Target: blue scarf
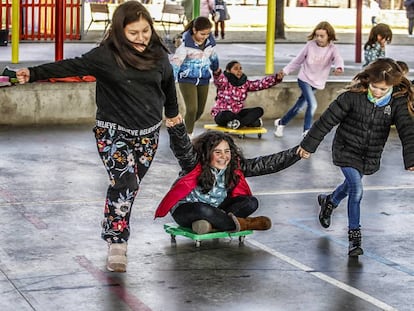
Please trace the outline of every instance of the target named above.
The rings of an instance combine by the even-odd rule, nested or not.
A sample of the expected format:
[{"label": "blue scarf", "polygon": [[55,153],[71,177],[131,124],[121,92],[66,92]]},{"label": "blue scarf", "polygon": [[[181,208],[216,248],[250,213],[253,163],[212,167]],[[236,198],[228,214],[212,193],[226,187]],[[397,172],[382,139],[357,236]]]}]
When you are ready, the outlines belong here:
[{"label": "blue scarf", "polygon": [[393,88],[391,87],[389,90],[383,97],[379,98],[375,98],[372,93],[370,89],[368,89],[368,92],[367,97],[370,102],[375,104],[378,107],[382,107],[386,105],[390,102],[392,93],[393,92]]}]

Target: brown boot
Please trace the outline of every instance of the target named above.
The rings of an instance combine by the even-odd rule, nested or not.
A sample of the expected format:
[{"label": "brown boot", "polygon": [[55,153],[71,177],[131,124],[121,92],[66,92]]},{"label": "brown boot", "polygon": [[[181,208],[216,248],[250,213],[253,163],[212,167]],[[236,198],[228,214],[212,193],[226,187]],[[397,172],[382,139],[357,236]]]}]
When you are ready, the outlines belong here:
[{"label": "brown boot", "polygon": [[236,230],[234,231],[255,230],[268,230],[272,227],[271,219],[265,216],[251,217],[243,218],[235,217],[235,216],[231,214],[231,216],[236,226]]}]

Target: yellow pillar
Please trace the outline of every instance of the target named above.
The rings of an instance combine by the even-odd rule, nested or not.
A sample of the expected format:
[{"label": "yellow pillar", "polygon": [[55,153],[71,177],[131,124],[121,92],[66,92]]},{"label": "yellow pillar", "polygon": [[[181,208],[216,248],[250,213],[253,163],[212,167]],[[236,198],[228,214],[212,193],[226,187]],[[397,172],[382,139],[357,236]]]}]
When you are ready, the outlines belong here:
[{"label": "yellow pillar", "polygon": [[20,27],[19,23],[20,17],[19,19],[20,11],[20,1],[18,0],[13,0],[12,3],[12,32],[11,36],[12,44],[12,58],[11,62],[16,65],[19,61],[19,39]]},{"label": "yellow pillar", "polygon": [[266,44],[266,51],[265,70],[265,74],[274,74],[274,50],[275,32],[276,0],[268,0],[267,13],[267,21]]},{"label": "yellow pillar", "polygon": [[200,0],[194,0],[193,3],[193,19],[194,19],[200,16],[200,4],[201,6]]}]

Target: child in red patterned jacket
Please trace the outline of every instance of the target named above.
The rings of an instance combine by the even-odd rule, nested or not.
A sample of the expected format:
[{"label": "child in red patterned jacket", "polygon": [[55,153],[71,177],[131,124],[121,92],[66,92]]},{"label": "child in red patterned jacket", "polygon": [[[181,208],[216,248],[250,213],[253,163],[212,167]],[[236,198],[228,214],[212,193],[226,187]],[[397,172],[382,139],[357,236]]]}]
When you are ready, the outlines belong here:
[{"label": "child in red patterned jacket", "polygon": [[248,92],[264,90],[269,88],[281,82],[283,80],[278,78],[276,74],[255,80],[249,80],[243,72],[241,64],[237,61],[233,60],[226,65],[226,69],[223,73],[220,69],[213,74],[214,82],[217,88],[217,94],[214,106],[212,108],[211,113],[217,125],[236,129],[242,127],[258,127],[262,126],[262,122],[261,118],[264,112],[262,107],[245,108],[245,102]]}]

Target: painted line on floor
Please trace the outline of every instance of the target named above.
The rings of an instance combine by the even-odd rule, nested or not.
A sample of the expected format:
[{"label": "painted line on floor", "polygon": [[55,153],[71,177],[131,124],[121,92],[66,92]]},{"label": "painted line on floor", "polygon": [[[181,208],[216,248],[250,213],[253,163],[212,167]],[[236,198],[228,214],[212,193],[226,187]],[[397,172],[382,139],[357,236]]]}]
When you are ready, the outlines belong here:
[{"label": "painted line on floor", "polygon": [[48,224],[46,223],[36,215],[31,213],[27,211],[26,206],[25,204],[19,204],[13,193],[7,190],[0,188],[0,195],[2,198],[6,198],[8,202],[6,205],[8,206],[12,205],[14,207],[19,207],[14,210],[30,223],[37,229],[41,230],[46,229],[48,228]]},{"label": "painted line on floor", "polygon": [[[323,237],[335,243],[348,248],[348,241],[344,242],[344,241],[331,236],[319,230],[314,229],[302,222],[314,220],[314,218],[302,218],[300,219],[295,219],[289,220],[290,223],[299,228],[303,230],[311,233],[319,237]],[[392,269],[405,273],[411,276],[414,276],[414,270],[383,257],[375,254],[364,249],[364,257],[368,257],[380,263],[387,266]],[[342,217],[346,219],[348,217]]]},{"label": "painted line on floor", "polygon": [[106,273],[103,272],[92,264],[86,257],[82,256],[78,256],[74,258],[77,263],[86,270],[97,280],[104,285],[107,285],[109,290],[113,292],[118,296],[120,300],[127,304],[132,311],[153,311],[151,309],[135,296],[132,294],[114,278],[109,276],[111,274],[110,272]]},{"label": "painted line on floor", "polygon": [[[27,201],[12,201],[8,200],[0,203],[0,207],[7,207],[13,204],[16,206],[25,205],[29,206],[38,205],[56,205],[77,204],[75,203],[84,204],[100,204],[103,208],[106,199],[102,196],[101,198],[93,199],[75,199],[61,200]],[[158,200],[162,196],[148,195],[144,195],[140,197],[140,200],[149,200],[156,199]],[[0,191],[0,197],[2,194],[1,189]]]},{"label": "painted line on floor", "polygon": [[[259,192],[261,191],[255,191],[254,194],[256,196],[260,195],[264,196],[273,195],[299,194],[314,193],[323,193],[328,192],[328,193],[332,192],[334,188],[322,188],[318,189],[312,188],[314,189],[304,189],[300,190],[296,189],[288,190],[289,189],[284,190],[268,191]],[[364,191],[376,191],[397,190],[410,190],[414,189],[414,185],[404,185],[400,186],[364,186]]]},{"label": "painted line on floor", "polygon": [[325,274],[320,272],[316,272],[315,270],[308,266],[299,262],[294,259],[275,250],[253,239],[248,239],[247,242],[259,248],[277,258],[305,272],[310,274],[315,277],[345,291],[378,307],[386,311],[398,311],[397,309],[357,289],[344,283],[329,276]]},{"label": "painted line on floor", "polygon": [[[4,196],[8,201],[0,203],[0,208],[10,206],[11,204],[18,205],[26,205],[31,206],[35,205],[68,204],[73,204],[77,203],[84,204],[103,204],[104,200],[103,198],[89,199],[76,199],[60,200],[38,201],[23,201],[11,200],[6,196]],[[293,194],[319,193],[332,192],[332,188],[320,188],[318,189],[304,189],[300,190],[296,189],[289,190],[289,189],[277,191],[255,191],[254,195],[257,196],[284,195]],[[404,186],[368,186],[364,187],[364,191],[373,191],[396,190],[410,190],[414,189],[414,185],[406,185]],[[144,200],[158,199],[162,198],[162,195],[144,194],[139,197],[140,200]],[[0,195],[3,195],[1,188],[0,190]]]},{"label": "painted line on floor", "polygon": [[[10,257],[4,250],[0,248],[0,272],[4,277],[4,281],[2,279],[2,282],[6,282],[10,285],[10,290],[7,290],[3,284],[2,287],[2,295],[9,293],[15,292],[17,296],[21,297],[27,304],[30,308],[32,310],[36,310],[35,306],[32,303],[29,299],[23,292],[20,288],[9,276],[12,273],[7,269],[5,264],[3,264],[4,260],[1,258],[5,258],[9,259]],[[14,306],[18,303],[20,303],[17,298],[14,298],[13,302]],[[2,301],[2,303],[6,304],[8,302],[6,301]],[[12,306],[12,304],[9,305]]]}]

